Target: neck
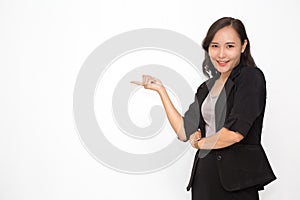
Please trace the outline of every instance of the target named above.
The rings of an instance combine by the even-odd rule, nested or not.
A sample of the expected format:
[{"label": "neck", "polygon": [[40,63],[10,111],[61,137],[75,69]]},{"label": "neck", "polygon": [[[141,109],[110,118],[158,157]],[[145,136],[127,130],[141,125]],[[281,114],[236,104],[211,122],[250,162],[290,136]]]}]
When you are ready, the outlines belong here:
[{"label": "neck", "polygon": [[222,81],[224,84],[224,81],[225,83],[228,78],[231,72],[230,70],[229,72],[223,73],[221,73],[219,78],[221,82]]}]

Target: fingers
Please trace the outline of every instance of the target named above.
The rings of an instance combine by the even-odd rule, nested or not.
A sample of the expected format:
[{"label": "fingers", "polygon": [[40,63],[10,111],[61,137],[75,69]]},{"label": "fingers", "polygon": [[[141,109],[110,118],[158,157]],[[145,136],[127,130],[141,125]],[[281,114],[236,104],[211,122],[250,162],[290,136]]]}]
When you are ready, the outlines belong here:
[{"label": "fingers", "polygon": [[198,130],[197,131],[193,133],[190,137],[190,142],[192,146],[192,147],[197,148],[195,145],[195,143],[197,143],[201,138],[201,132],[202,131]]},{"label": "fingers", "polygon": [[145,84],[143,82],[135,81],[133,81],[129,82],[137,85],[143,86]]},{"label": "fingers", "polygon": [[201,138],[201,132],[200,131],[196,131],[195,134],[195,139],[197,139]]},{"label": "fingers", "polygon": [[190,137],[190,141],[191,139],[192,141],[201,139],[201,132],[199,131],[194,132]]},{"label": "fingers", "polygon": [[155,78],[149,75],[143,75],[143,82],[145,85],[150,84],[156,83],[155,82]]},{"label": "fingers", "polygon": [[136,81],[131,81],[131,83],[142,86],[146,86],[151,84],[162,85],[161,81],[149,75],[143,75],[142,78],[142,82]]}]

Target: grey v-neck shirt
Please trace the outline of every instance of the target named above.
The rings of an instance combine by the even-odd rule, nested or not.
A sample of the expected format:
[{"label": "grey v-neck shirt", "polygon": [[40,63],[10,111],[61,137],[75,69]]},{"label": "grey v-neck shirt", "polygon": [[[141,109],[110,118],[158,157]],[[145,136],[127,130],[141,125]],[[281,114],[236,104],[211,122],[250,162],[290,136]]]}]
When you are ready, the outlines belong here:
[{"label": "grey v-neck shirt", "polygon": [[203,102],[201,108],[202,115],[205,122],[206,136],[207,137],[216,133],[215,116],[215,105],[218,98],[218,96],[212,96],[211,92],[209,92],[209,93]]}]

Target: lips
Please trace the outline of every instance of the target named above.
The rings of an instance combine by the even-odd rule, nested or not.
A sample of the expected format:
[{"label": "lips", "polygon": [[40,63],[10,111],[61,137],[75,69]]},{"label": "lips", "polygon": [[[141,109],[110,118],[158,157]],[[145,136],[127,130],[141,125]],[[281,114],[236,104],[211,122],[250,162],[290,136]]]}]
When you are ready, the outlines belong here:
[{"label": "lips", "polygon": [[222,67],[225,67],[226,65],[229,61],[219,61],[221,60],[217,61],[218,65]]}]

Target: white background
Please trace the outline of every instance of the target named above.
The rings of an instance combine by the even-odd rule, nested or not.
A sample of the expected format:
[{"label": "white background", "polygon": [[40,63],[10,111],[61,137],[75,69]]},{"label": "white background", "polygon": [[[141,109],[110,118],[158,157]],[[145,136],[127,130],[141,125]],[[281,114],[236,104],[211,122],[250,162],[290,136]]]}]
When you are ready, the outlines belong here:
[{"label": "white background", "polygon": [[173,165],[156,173],[141,175],[123,174],[110,169],[97,162],[84,148],[76,131],[72,112],[73,90],[77,75],[84,61],[95,48],[108,39],[123,32],[141,28],[160,28],[172,30],[185,35],[200,44],[211,24],[220,17],[229,16],[241,19],[245,24],[252,47],[252,53],[258,66],[264,71],[267,81],[268,96],[262,142],[278,179],[266,187],[265,191],[261,192],[261,199],[275,199],[290,200],[299,199],[298,181],[300,164],[299,153],[299,94],[299,25],[300,9],[299,2],[295,0],[276,1],[266,0],[243,1],[239,0],[216,1],[184,0],[153,0],[149,1],[133,0],[92,1],[58,0],[48,1],[42,0],[1,0],[0,5],[0,91],[1,95],[0,116],[0,200],[72,199],[77,200],[95,199],[112,200],[117,199],[146,200],[161,199],[184,200],[190,199],[190,193],[186,192],[185,188],[188,181],[193,154],[192,150],[188,152]]}]

